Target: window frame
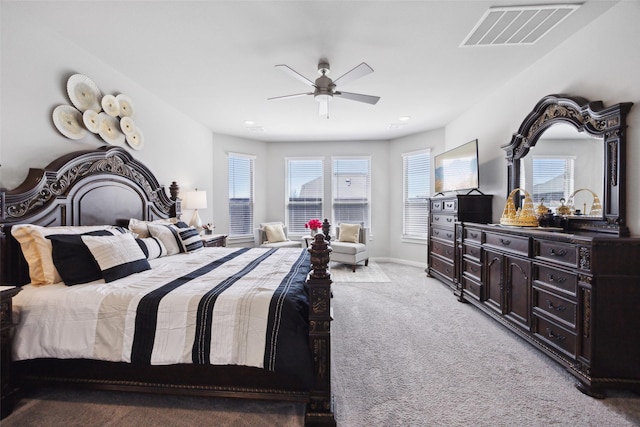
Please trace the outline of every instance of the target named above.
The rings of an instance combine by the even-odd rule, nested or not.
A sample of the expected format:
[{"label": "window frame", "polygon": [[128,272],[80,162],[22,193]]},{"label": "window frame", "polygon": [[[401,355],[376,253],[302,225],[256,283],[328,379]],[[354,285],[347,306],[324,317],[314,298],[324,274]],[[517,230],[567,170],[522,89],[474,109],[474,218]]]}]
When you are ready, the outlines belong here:
[{"label": "window frame", "polygon": [[[402,210],[403,214],[402,237],[402,241],[421,243],[426,245],[428,241],[429,225],[429,201],[432,189],[431,175],[432,169],[431,164],[432,160],[430,147],[428,148],[402,153],[403,175],[403,195]],[[407,210],[408,204],[408,189],[410,177],[408,167],[408,159],[424,155],[428,156],[425,160],[426,168],[427,182],[426,191],[423,204],[424,212],[424,233],[416,233],[408,230],[407,218],[408,214]],[[413,229],[417,228],[414,224],[410,227]]]},{"label": "window frame", "polygon": [[[301,161],[320,161],[320,183],[321,187],[320,192],[320,215],[316,218],[322,221],[324,217],[325,197],[324,198],[325,180],[325,156],[310,156],[306,157],[302,156],[297,156],[295,157],[285,157],[285,223],[287,226],[289,235],[300,236],[307,234],[304,230],[296,230],[296,227],[292,226],[290,215],[290,192],[291,188],[290,171],[290,162]],[[310,217],[305,219],[305,223],[314,218]]]},{"label": "window frame", "polygon": [[336,182],[337,176],[335,165],[335,161],[352,160],[366,161],[368,166],[366,185],[366,198],[367,214],[363,226],[369,229],[369,233],[371,233],[372,226],[371,222],[372,206],[371,194],[372,182],[372,156],[354,156],[331,156],[331,213],[332,223],[335,228],[340,223],[336,217],[336,196],[335,192],[337,188]]},{"label": "window frame", "polygon": [[[254,229],[255,199],[255,164],[256,156],[252,155],[234,152],[227,152],[228,160],[228,171],[227,175],[228,183],[228,202],[229,224],[229,239],[253,239]],[[231,211],[232,208],[231,185],[232,174],[231,169],[231,162],[232,158],[248,160],[249,162],[249,211],[250,209],[249,217],[248,232],[234,234],[232,227],[232,220],[235,216]]]}]

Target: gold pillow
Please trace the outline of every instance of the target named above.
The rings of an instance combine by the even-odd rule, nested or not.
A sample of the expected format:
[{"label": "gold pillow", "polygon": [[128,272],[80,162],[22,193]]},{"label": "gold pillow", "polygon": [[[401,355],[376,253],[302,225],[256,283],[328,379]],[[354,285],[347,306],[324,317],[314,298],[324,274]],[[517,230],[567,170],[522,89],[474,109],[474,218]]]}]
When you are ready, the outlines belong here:
[{"label": "gold pillow", "polygon": [[264,225],[263,229],[266,235],[268,243],[274,243],[286,241],[287,239],[284,232],[283,225],[281,224],[267,224],[269,225]]},{"label": "gold pillow", "polygon": [[359,235],[361,224],[355,224],[341,223],[339,227],[339,242],[359,243]]}]

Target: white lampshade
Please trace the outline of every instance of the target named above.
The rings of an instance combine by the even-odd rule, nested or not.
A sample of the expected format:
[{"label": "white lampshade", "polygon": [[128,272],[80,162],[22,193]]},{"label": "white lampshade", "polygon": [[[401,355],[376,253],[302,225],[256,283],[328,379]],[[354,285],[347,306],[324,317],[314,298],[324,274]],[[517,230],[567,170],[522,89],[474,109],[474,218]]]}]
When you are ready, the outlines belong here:
[{"label": "white lampshade", "polygon": [[194,211],[193,215],[190,221],[189,225],[195,227],[198,231],[202,231],[202,222],[200,217],[198,213],[198,209],[203,209],[207,207],[206,191],[197,191],[197,188],[196,191],[187,192],[184,199],[183,207],[186,209],[193,209]]}]

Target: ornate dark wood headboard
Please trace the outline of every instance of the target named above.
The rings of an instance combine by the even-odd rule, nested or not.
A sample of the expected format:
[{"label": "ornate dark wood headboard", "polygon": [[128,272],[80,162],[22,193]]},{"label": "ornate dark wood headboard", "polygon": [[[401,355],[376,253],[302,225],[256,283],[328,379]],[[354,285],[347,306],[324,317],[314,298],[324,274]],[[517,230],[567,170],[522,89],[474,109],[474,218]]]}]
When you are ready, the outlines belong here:
[{"label": "ornate dark wood headboard", "polygon": [[43,169],[30,169],[27,179],[14,190],[0,192],[0,221],[7,236],[2,252],[2,282],[20,285],[29,282],[28,269],[17,243],[10,235],[10,228],[13,224],[27,223],[45,226],[116,224],[120,221],[135,218],[146,220],[171,217],[180,217],[180,201],[178,197],[179,188],[175,182],[170,186],[170,197],[148,168],[120,147],[103,147],[96,150],[74,152],[60,157]]}]

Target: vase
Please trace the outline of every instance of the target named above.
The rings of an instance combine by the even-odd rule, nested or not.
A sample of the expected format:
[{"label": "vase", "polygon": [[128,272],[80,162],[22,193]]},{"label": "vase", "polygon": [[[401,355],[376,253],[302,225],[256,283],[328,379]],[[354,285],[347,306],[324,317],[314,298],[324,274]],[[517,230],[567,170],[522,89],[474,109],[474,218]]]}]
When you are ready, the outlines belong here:
[{"label": "vase", "polygon": [[311,231],[310,233],[313,238],[318,232],[318,229],[317,228],[313,228],[309,230]]}]

